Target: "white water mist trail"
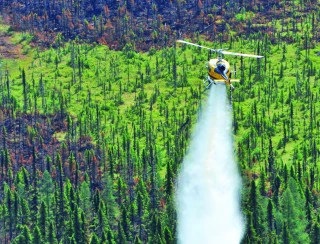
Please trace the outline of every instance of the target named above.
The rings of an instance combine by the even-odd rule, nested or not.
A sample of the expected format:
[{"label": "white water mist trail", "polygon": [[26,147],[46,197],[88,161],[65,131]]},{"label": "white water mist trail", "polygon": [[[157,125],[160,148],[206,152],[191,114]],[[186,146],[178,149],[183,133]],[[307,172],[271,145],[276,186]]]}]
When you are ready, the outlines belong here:
[{"label": "white water mist trail", "polygon": [[234,153],[232,133],[232,122],[231,107],[227,98],[226,85],[212,85],[207,103],[203,108],[194,132],[189,149],[183,163],[181,171],[179,176],[176,194],[177,198],[178,228],[178,244],[239,244],[243,235],[244,227],[244,220],[240,208],[240,193],[241,181],[234,157]]}]

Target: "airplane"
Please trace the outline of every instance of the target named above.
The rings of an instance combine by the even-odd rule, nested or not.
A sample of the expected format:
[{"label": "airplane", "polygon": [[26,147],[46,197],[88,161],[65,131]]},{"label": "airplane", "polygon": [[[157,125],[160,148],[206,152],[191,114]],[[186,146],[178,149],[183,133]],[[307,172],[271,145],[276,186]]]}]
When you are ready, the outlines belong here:
[{"label": "airplane", "polygon": [[206,87],[206,89],[209,89],[212,84],[220,83],[224,83],[228,85],[233,89],[234,89],[233,85],[230,83],[234,82],[238,82],[241,80],[235,79],[231,79],[231,73],[235,73],[235,71],[231,72],[230,68],[230,64],[224,59],[222,59],[222,54],[223,54],[248,57],[259,58],[263,58],[263,56],[257,55],[248,54],[231,52],[225,51],[227,49],[214,49],[200,45],[181,40],[177,40],[176,42],[182,43],[202,48],[207,49],[218,54],[218,58],[214,59],[210,59],[206,64],[206,66],[208,70],[208,75],[206,79],[206,80],[209,84]]}]

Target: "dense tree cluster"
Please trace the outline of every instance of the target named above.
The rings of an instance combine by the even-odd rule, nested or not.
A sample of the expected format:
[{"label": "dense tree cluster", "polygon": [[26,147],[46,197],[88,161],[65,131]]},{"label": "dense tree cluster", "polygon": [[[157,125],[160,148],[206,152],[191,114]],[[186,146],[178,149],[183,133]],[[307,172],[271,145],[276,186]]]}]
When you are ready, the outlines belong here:
[{"label": "dense tree cluster", "polygon": [[[135,53],[138,44],[145,48],[146,35],[139,37],[135,20],[140,20],[136,13],[151,14],[146,20],[142,15],[139,23],[148,20],[156,26],[156,19],[149,20],[154,16],[161,17],[157,12],[165,2],[154,2],[155,7],[142,12],[139,7],[129,3],[113,8],[119,2],[106,2],[108,8],[102,8],[104,1],[80,1],[69,11],[70,1],[1,1],[0,8],[16,29],[20,28],[38,36],[37,30],[46,30],[46,37],[39,39],[51,42],[54,28],[61,32],[54,40],[54,47],[42,52],[37,47],[23,60],[3,60],[0,77],[0,241],[5,243],[176,243],[175,180],[187,149],[191,129],[206,97],[201,80],[207,75],[203,64],[212,56],[207,51],[192,47],[167,47],[160,51],[151,48],[148,53]],[[239,29],[239,36],[212,35],[234,50],[253,52],[266,56],[260,60],[248,60],[229,57],[229,62],[238,64],[237,74],[242,81],[233,93],[233,121],[237,160],[243,179],[242,206],[246,221],[246,231],[242,243],[320,243],[319,194],[319,139],[320,122],[319,85],[320,73],[316,68],[319,58],[313,48],[318,37],[316,31],[320,12],[314,1],[300,2],[269,3],[263,7],[277,19],[266,27],[266,33],[254,31],[251,12],[263,12],[259,1],[255,10],[250,2],[235,2],[248,10],[233,14],[246,26]],[[223,28],[230,28],[216,15],[210,18],[209,11],[224,11],[204,6],[222,6],[228,3],[201,2],[185,4],[176,0],[171,6],[181,6],[180,16],[183,21],[187,15],[184,9],[197,4],[204,24],[212,18],[213,26],[223,23]],[[94,41],[107,37],[104,42],[124,45],[121,52],[110,51],[106,46],[84,44],[78,39],[66,42],[65,40],[76,36]],[[174,22],[160,22],[163,30],[161,42],[174,39],[169,29]],[[137,37],[124,41],[125,31]],[[295,10],[296,18],[284,18]],[[232,24],[231,12],[223,12]],[[246,39],[239,38],[241,33],[249,33]],[[203,42],[198,34],[193,41]],[[43,4],[48,8],[46,13],[40,8]],[[21,34],[21,42],[30,36]],[[195,16],[194,20],[196,29],[199,18]],[[94,15],[96,23],[89,24]],[[126,30],[125,14],[129,25]],[[207,28],[209,34],[216,30]],[[8,6],[14,6],[12,13]],[[106,23],[116,27],[106,27]]]},{"label": "dense tree cluster", "polygon": [[[246,212],[247,228],[243,243],[258,243],[266,241],[268,243],[317,243],[319,239],[318,229],[319,221],[319,129],[320,125],[318,119],[320,110],[318,81],[320,77],[319,72],[315,69],[316,55],[307,48],[302,52],[302,46],[297,44],[293,46],[278,45],[277,49],[282,55],[272,55],[272,47],[267,36],[256,44],[266,56],[264,61],[255,61],[247,66],[241,60],[240,69],[240,75],[244,77],[241,87],[237,90],[235,95],[233,123],[237,141],[237,157],[243,176],[245,187],[243,194],[243,206]],[[248,70],[247,75],[243,70]]]},{"label": "dense tree cluster", "polygon": [[[192,36],[196,33],[206,34],[213,41],[226,41],[233,37],[241,35],[247,36],[254,33],[268,34],[274,41],[280,37],[285,39],[289,42],[293,42],[297,32],[309,33],[309,30],[301,30],[302,24],[307,21],[311,24],[307,27],[312,30],[313,35],[308,36],[309,43],[318,39],[319,27],[317,20],[319,16],[317,1],[286,1],[280,2],[276,0],[264,1],[241,1],[207,0],[203,1],[179,0],[173,1],[163,0],[149,1],[145,0],[141,1],[87,0],[81,0],[29,1],[25,0],[9,1],[3,0],[0,4],[0,10],[6,22],[11,24],[14,29],[28,32],[34,35],[34,41],[40,44],[48,46],[52,45],[57,46],[63,40],[79,38],[91,42],[106,44],[118,50],[129,44],[140,50],[149,50],[150,47],[155,46],[163,48],[180,36]],[[287,35],[279,35],[277,30],[280,24],[281,32]]]},{"label": "dense tree cluster", "polygon": [[[27,71],[21,68],[16,76],[7,70],[2,73],[1,94],[1,134],[0,181],[2,187],[0,191],[0,240],[5,243],[36,242],[59,243],[60,241],[82,243],[175,243],[176,219],[174,192],[175,178],[184,153],[186,149],[191,126],[191,119],[195,116],[201,92],[190,87],[179,93],[174,91],[188,85],[185,78],[171,83],[170,88],[165,88],[164,84],[152,84],[151,80],[160,75],[157,69],[168,70],[162,73],[170,73],[174,62],[175,49],[165,50],[162,55],[140,57],[129,49],[121,53],[112,52],[102,46],[93,47],[71,43],[56,50],[52,49],[43,53],[36,51],[35,56]],[[139,70],[134,70],[133,77],[127,76],[127,67],[137,65]],[[175,105],[167,101],[167,96],[180,105]],[[127,98],[133,95],[131,106]],[[145,58],[154,60],[151,65]],[[127,65],[123,66],[123,60],[128,61]],[[176,79],[180,79],[180,70],[177,75]],[[91,61],[98,65],[92,67]],[[43,74],[42,70],[51,71]]]}]

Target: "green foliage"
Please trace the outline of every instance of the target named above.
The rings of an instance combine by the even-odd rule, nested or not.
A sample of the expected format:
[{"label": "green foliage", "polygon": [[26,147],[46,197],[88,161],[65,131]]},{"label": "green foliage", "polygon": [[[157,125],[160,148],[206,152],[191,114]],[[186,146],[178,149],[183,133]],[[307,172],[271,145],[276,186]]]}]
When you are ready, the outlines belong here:
[{"label": "green foliage", "polygon": [[[206,97],[201,80],[207,75],[203,66],[209,55],[207,51],[192,47],[167,47],[161,50],[151,47],[148,53],[137,53],[135,43],[125,44],[121,52],[116,52],[105,46],[63,41],[63,36],[59,35],[55,41],[56,49],[36,51],[22,60],[7,60],[10,77],[2,75],[0,119],[1,126],[0,179],[0,226],[0,235],[18,243],[27,241],[55,243],[63,242],[82,243],[176,243],[177,228],[174,189],[176,178],[184,155],[187,149],[192,127],[196,121],[198,108]],[[243,243],[265,241],[271,243],[297,241],[303,243],[319,243],[319,221],[314,217],[318,215],[319,171],[319,82],[320,74],[316,68],[320,60],[315,54],[318,49],[310,49],[315,43],[306,44],[308,37],[291,36],[283,31],[277,36],[275,32],[281,28],[278,20],[265,27],[272,33],[265,34],[255,33],[245,38],[235,36],[226,43],[234,50],[259,53],[266,56],[260,60],[250,60],[228,57],[228,61],[236,64],[241,81],[233,93],[233,118],[237,158],[243,179],[243,210],[246,217],[246,232]],[[244,22],[247,27],[254,24],[257,10],[243,8],[240,13],[234,13],[236,20]],[[153,43],[160,42],[162,31],[153,30]],[[301,23],[294,24],[291,19],[288,23],[289,28],[308,28]],[[98,33],[99,19],[95,18],[94,30]],[[283,44],[284,38],[292,38],[292,44]],[[202,43],[217,49],[219,43]],[[209,21],[216,22],[216,15],[211,15]],[[317,23],[317,13],[312,21]],[[229,23],[225,28],[233,28]]]},{"label": "green foliage", "polygon": [[41,232],[38,226],[36,226],[33,231],[33,243],[35,244],[39,244],[43,243],[43,239],[41,233]]},{"label": "green foliage", "polygon": [[285,222],[283,226],[282,236],[282,240],[283,244],[289,244],[293,242],[293,240],[290,233],[287,223]]},{"label": "green foliage", "polygon": [[88,183],[85,181],[83,181],[80,186],[80,191],[79,195],[80,201],[80,206],[83,211],[84,211],[87,218],[90,217],[91,212],[92,208],[91,199],[90,201],[91,195],[90,188]]},{"label": "green foliage", "polygon": [[289,181],[289,185],[283,193],[281,202],[283,210],[283,219],[285,223],[283,231],[283,235],[286,240],[289,240],[289,236],[291,235],[293,239],[299,242],[308,243],[310,242],[309,236],[305,232],[307,225],[306,213],[305,210],[304,203],[299,192],[298,191],[297,184],[294,179],[290,178]]},{"label": "green foliage", "polygon": [[243,8],[241,12],[241,13],[236,14],[235,16],[236,20],[243,22],[244,21],[249,21],[256,15],[252,12],[246,12]]},{"label": "green foliage", "polygon": [[99,244],[100,242],[99,238],[97,237],[95,233],[94,233],[91,238],[90,243],[91,244]]}]

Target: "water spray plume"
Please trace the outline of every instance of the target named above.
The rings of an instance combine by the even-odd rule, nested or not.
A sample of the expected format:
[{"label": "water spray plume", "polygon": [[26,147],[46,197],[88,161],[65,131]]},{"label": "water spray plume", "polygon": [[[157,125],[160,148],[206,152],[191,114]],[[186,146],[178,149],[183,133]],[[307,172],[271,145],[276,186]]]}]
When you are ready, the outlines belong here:
[{"label": "water spray plume", "polygon": [[183,162],[183,165],[178,179],[177,192],[178,232],[178,243],[183,244],[239,244],[243,235],[244,227],[244,222],[240,207],[240,191],[241,181],[234,157],[234,150],[233,145],[231,107],[227,99],[226,86],[222,85],[216,85],[211,88],[207,103],[203,108],[198,122],[195,129],[188,152]]}]

